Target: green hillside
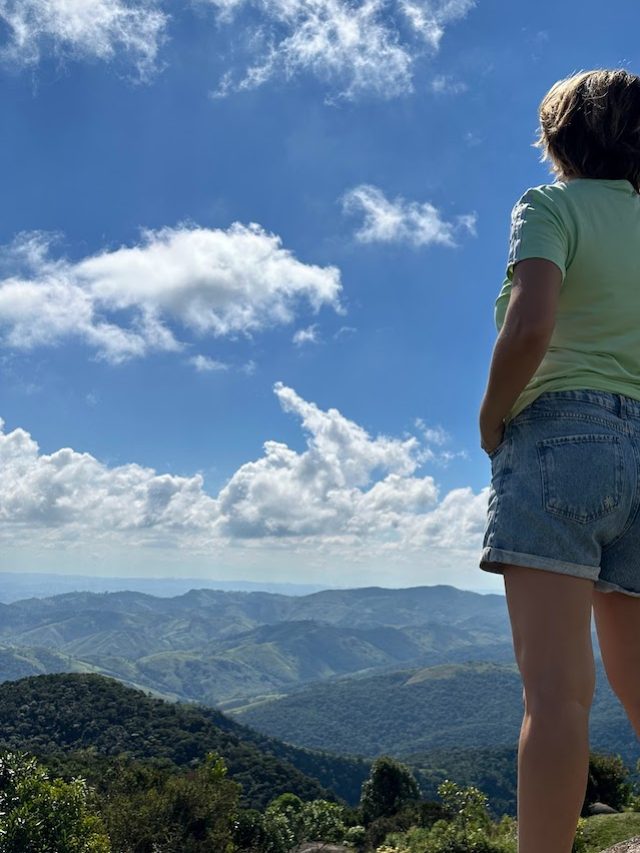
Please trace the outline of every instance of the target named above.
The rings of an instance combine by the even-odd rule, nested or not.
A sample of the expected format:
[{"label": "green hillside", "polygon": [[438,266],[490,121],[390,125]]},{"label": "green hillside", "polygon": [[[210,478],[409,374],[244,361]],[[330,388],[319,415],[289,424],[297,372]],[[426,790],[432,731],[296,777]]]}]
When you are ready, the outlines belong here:
[{"label": "green hillside", "polygon": [[[66,756],[73,751],[94,750],[100,755],[113,756],[124,753],[136,759],[150,759],[164,761],[179,767],[201,758],[211,749],[225,758],[231,777],[243,785],[243,806],[261,809],[276,795],[289,790],[304,799],[322,798],[355,802],[369,770],[368,763],[293,747],[251,731],[214,709],[165,702],[123,685],[115,680],[94,674],[55,674],[30,677],[0,684],[0,748],[20,749],[40,757]],[[86,771],[91,775],[91,762]]]},{"label": "green hillside", "polygon": [[[505,664],[476,661],[460,664],[447,664],[340,678],[303,687],[278,698],[267,697],[228,709],[228,714],[256,729],[299,745],[372,758],[386,752],[401,758],[435,749],[451,747],[476,748],[509,746],[518,741],[523,711],[521,678],[515,663]],[[637,738],[619,702],[608,685],[601,663],[596,662],[597,686],[592,709],[590,730],[592,747],[610,753],[619,753],[627,764],[634,765],[637,755]]]},{"label": "green hillside", "polygon": [[[31,598],[4,605],[0,611],[0,640],[6,651],[0,662],[0,681],[43,672],[84,671],[102,673],[165,698],[203,702],[223,708],[260,695],[286,692],[301,684],[342,675],[477,659],[509,662],[513,655],[503,596],[484,596],[443,586],[402,589],[369,588],[348,590],[325,590],[305,596],[200,589],[168,599],[131,591],[108,593],[74,592],[43,599]],[[31,666],[23,659],[28,648],[38,650]]]}]

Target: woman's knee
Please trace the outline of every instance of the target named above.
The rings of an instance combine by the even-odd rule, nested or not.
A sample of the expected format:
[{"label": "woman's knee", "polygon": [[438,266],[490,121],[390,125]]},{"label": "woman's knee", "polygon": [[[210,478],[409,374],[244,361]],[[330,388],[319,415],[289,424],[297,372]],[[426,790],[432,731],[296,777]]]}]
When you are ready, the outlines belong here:
[{"label": "woman's knee", "polygon": [[528,708],[552,713],[555,709],[576,706],[590,708],[595,690],[595,667],[590,630],[593,583],[580,578],[510,565],[505,575],[505,585],[513,636],[515,656],[522,678]]},{"label": "woman's knee", "polygon": [[589,713],[593,701],[594,689],[590,684],[585,684],[582,690],[577,689],[567,690],[561,687],[552,689],[547,688],[543,685],[537,684],[528,688],[525,684],[523,688],[523,701],[525,712],[534,715],[544,715],[554,719],[559,719],[566,714],[574,714],[577,710]]},{"label": "woman's knee", "polygon": [[596,681],[595,664],[591,642],[571,644],[567,647],[554,650],[525,640],[521,644],[517,654],[517,659],[523,685],[523,701],[529,710],[535,709],[540,712],[557,713],[566,707],[578,705],[586,709],[591,708],[595,691]]}]

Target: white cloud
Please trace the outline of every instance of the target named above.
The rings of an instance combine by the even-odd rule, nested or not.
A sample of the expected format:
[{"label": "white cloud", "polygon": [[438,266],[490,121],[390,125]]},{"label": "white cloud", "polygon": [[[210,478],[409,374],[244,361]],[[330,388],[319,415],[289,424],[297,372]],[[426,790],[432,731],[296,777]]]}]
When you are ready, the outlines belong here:
[{"label": "white cloud", "polygon": [[415,419],[415,426],[420,429],[424,438],[428,442],[441,445],[450,440],[449,434],[441,427],[431,428],[426,425],[423,419],[419,417]]},{"label": "white cloud", "polygon": [[364,223],[355,235],[360,242],[403,242],[418,246],[437,244],[453,247],[458,245],[454,237],[456,231],[463,229],[475,236],[476,213],[457,216],[454,223],[443,220],[437,208],[428,202],[421,203],[406,200],[399,196],[390,201],[379,188],[368,184],[362,184],[346,192],[342,197],[343,212],[348,213],[363,212],[365,217]]},{"label": "white cloud", "polygon": [[8,30],[9,41],[0,47],[0,60],[12,65],[32,65],[38,63],[44,44],[51,43],[57,57],[83,58],[87,57],[110,61],[119,53],[130,54],[135,62],[140,81],[146,81],[156,69],[157,52],[167,39],[164,30],[171,16],[154,7],[154,2],[124,3],[119,0],[0,0],[0,20]]},{"label": "white cloud", "polygon": [[470,10],[475,6],[475,0],[439,0],[439,2],[412,2],[412,0],[398,0],[399,7],[414,28],[432,48],[438,49],[445,32],[445,25],[465,17]]},{"label": "white cloud", "polygon": [[22,428],[5,433],[0,420],[0,543],[36,542],[43,547],[77,549],[102,544],[163,547],[200,555],[224,548],[277,549],[357,560],[373,555],[408,556],[432,547],[478,549],[485,519],[488,489],[475,496],[469,488],[454,489],[442,498],[433,476],[417,473],[424,460],[438,461],[439,455],[415,436],[374,436],[334,408],[324,410],[300,397],[293,389],[277,381],[273,389],[283,411],[298,417],[306,437],[306,449],[300,452],[277,440],[265,440],[263,456],[240,465],[214,497],[207,494],[200,473],[190,477],[165,474],[133,463],[110,467],[89,454],[63,448],[51,454],[42,454],[33,438]]},{"label": "white cloud", "polygon": [[324,304],[344,314],[340,301],[340,272],[335,266],[321,267],[297,261],[290,250],[282,248],[281,239],[251,222],[248,226],[235,221],[227,230],[202,228],[185,224],[156,230],[144,229],[141,244],[104,251],[76,262],[48,257],[50,246],[56,237],[39,232],[22,232],[0,252],[0,266],[12,272],[0,281],[0,344],[15,350],[55,344],[69,337],[79,338],[96,350],[99,357],[116,363],[154,351],[181,351],[185,345],[175,334],[179,327],[199,337],[244,335],[249,337],[265,328],[293,322],[299,301],[306,300],[316,314]]},{"label": "white cloud", "polygon": [[11,541],[20,535],[41,537],[45,540],[107,540],[128,534],[147,542],[168,534],[177,542],[188,532],[209,527],[215,518],[216,502],[204,493],[202,476],[184,477],[157,473],[149,468],[131,464],[110,468],[89,454],[63,448],[51,454],[41,454],[35,440],[24,430],[18,429],[5,433],[0,419],[0,465],[4,473],[0,489],[0,518],[4,538]]},{"label": "white cloud", "polygon": [[319,343],[318,330],[318,324],[313,324],[305,328],[298,329],[294,334],[292,340],[295,345],[299,346],[306,343]]},{"label": "white cloud", "polygon": [[255,361],[253,359],[249,359],[249,361],[242,365],[240,369],[248,375],[252,375],[255,371],[257,366]]},{"label": "white cloud", "polygon": [[256,8],[268,27],[257,26],[250,30],[248,41],[260,56],[240,81],[234,84],[231,69],[224,74],[213,97],[225,97],[230,91],[255,88],[278,74],[290,78],[299,73],[311,73],[332,86],[337,85],[337,98],[352,99],[365,92],[386,98],[413,91],[412,78],[413,64],[426,48],[432,53],[438,50],[447,25],[465,16],[475,4],[475,0],[421,0],[417,3],[406,0],[364,0],[354,3],[343,0],[209,0],[195,0],[215,7],[219,24],[229,24],[238,11],[246,6]]},{"label": "white cloud", "polygon": [[431,90],[438,94],[457,94],[468,90],[467,84],[462,81],[456,81],[446,75],[438,75],[431,80]]},{"label": "white cloud", "polygon": [[347,325],[343,325],[335,332],[333,337],[337,339],[342,336],[351,334],[357,331],[356,327],[349,326]]},{"label": "white cloud", "polygon": [[207,356],[200,354],[194,356],[189,359],[189,363],[199,372],[209,372],[229,369],[226,363],[217,361]]}]

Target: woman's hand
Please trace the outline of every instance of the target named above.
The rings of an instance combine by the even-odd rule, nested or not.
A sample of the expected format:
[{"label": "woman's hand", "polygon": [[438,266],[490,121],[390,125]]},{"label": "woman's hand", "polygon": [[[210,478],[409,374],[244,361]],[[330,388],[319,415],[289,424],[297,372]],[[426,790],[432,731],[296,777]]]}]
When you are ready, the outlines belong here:
[{"label": "woman's hand", "polygon": [[502,441],[504,436],[505,426],[504,421],[501,421],[499,425],[489,427],[482,424],[480,428],[481,436],[481,447],[487,454],[491,454],[498,446]]}]

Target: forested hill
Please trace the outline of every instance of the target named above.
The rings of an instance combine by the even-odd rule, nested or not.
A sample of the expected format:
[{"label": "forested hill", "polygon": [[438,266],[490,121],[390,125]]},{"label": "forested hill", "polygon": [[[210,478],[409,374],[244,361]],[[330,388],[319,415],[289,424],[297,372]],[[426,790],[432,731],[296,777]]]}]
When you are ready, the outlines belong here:
[{"label": "forested hill", "polygon": [[[352,804],[357,801],[362,783],[369,773],[369,762],[291,746],[238,724],[216,709],[163,701],[124,685],[112,678],[94,674],[64,673],[34,676],[0,684],[0,748],[23,750],[39,757],[66,755],[79,750],[95,751],[98,755],[113,756],[125,753],[136,759],[164,760],[179,767],[203,759],[208,751],[215,751],[224,757],[230,776],[243,785],[242,806],[263,809],[274,796],[289,791],[305,799],[322,798],[338,802],[342,799]],[[85,777],[91,782],[91,762],[87,762]]]}]

